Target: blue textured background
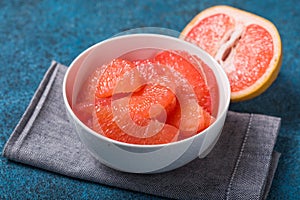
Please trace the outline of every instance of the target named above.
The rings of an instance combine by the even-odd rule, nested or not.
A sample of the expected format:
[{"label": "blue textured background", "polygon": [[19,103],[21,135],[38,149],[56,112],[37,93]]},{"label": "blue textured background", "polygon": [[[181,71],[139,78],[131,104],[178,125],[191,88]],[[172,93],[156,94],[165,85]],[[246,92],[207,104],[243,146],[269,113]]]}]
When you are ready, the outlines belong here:
[{"label": "blue textured background", "polygon": [[[258,14],[270,20],[277,26],[282,38],[284,55],[282,68],[278,78],[272,86],[262,96],[246,102],[231,104],[230,109],[236,111],[260,113],[282,117],[282,125],[275,149],[282,153],[268,199],[299,199],[300,193],[300,74],[300,42],[299,38],[300,30],[300,5],[298,1],[280,0],[234,1],[189,0],[157,1],[148,0],[138,1],[67,1],[27,1],[23,3],[19,1],[1,0],[0,6],[0,146],[1,150],[23,113],[52,59],[67,65],[82,51],[91,45],[122,31],[133,28],[149,26],[163,27],[181,31],[185,26],[197,13],[206,8],[218,4],[228,4]],[[130,198],[145,199],[159,198],[148,195],[101,185],[74,179],[9,161],[0,156],[0,199],[103,199]]]}]

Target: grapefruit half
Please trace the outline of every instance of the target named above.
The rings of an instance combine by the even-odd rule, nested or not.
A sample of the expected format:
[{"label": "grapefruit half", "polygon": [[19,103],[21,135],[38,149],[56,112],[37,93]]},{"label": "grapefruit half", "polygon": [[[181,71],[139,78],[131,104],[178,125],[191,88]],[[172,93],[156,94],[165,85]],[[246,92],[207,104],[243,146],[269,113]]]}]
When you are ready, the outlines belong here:
[{"label": "grapefruit half", "polygon": [[180,36],[182,39],[195,44],[206,51],[218,61],[225,71],[229,79],[231,88],[231,101],[239,101],[251,99],[263,93],[275,80],[280,70],[282,58],[282,49],[280,36],[277,29],[273,23],[263,18],[252,13],[228,6],[221,5],[209,8],[204,10],[194,17],[183,30]]}]

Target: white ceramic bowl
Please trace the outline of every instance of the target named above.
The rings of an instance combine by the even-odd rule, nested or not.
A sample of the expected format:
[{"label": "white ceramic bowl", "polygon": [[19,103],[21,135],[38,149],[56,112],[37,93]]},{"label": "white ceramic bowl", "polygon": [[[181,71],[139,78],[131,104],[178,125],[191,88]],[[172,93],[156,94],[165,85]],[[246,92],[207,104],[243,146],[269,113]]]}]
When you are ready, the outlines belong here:
[{"label": "white ceramic bowl", "polygon": [[[79,55],[71,64],[65,76],[63,87],[63,96],[67,112],[81,140],[93,156],[102,163],[110,167],[121,171],[135,173],[158,173],[172,170],[184,165],[198,157],[203,158],[209,153],[217,141],[222,130],[227,113],[230,100],[230,89],[229,82],[225,73],[219,64],[210,56],[205,52],[194,45],[177,38],[156,34],[133,34],[129,35],[114,37],[94,45]],[[187,139],[172,143],[157,145],[138,145],[119,142],[105,137],[96,133],[79,120],[72,110],[72,106],[74,99],[78,95],[80,84],[84,80],[78,80],[77,73],[81,75],[79,79],[83,79],[94,69],[126,53],[141,48],[183,50],[199,57],[213,70],[217,81],[219,92],[218,110],[216,116],[216,121],[206,129],[200,133]]]}]

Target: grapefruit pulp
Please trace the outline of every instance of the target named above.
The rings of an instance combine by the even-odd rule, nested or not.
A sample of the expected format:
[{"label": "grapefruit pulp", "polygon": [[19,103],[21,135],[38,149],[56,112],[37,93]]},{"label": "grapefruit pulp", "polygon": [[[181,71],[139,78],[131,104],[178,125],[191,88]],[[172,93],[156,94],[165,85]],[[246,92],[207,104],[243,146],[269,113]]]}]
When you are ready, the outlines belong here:
[{"label": "grapefruit pulp", "polygon": [[148,145],[169,143],[190,137],[206,129],[214,120],[215,109],[212,97],[217,98],[215,87],[209,87],[208,82],[214,85],[216,81],[206,65],[198,58],[183,51],[165,50],[158,52],[150,58],[139,60],[126,59],[122,57],[114,59],[110,62],[99,67],[91,75],[84,84],[74,109],[75,113],[85,124],[98,133],[103,135],[111,139],[126,143]]}]

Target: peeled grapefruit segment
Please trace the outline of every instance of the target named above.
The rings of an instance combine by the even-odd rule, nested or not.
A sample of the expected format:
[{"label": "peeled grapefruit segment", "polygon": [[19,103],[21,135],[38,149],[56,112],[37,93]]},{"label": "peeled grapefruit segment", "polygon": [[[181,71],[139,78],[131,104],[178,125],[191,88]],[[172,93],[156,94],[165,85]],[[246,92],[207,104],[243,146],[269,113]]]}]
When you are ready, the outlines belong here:
[{"label": "peeled grapefruit segment", "polygon": [[195,44],[206,51],[218,61],[225,71],[229,79],[231,88],[231,101],[237,101],[247,100],[257,96],[264,92],[275,80],[279,72],[282,58],[281,41],[277,28],[269,21],[263,18],[248,12],[228,6],[214,6],[199,13],[183,30],[180,37],[185,40]]},{"label": "peeled grapefruit segment", "polygon": [[201,66],[199,66],[195,63],[192,62],[197,62],[194,58],[185,52],[177,51],[164,51],[160,53],[158,53],[155,57],[155,61],[162,65],[165,65],[176,70],[178,72],[185,78],[193,89],[195,91],[193,91],[196,95],[199,103],[207,112],[211,113],[212,111],[211,102],[211,98],[207,83],[205,74],[202,70]]},{"label": "peeled grapefruit segment", "polygon": [[[111,103],[107,103],[107,99],[96,98],[95,103],[95,115],[93,121],[93,128],[96,132],[100,133],[109,138],[122,142],[134,144],[152,145],[153,144],[162,144],[177,141],[178,135],[178,129],[171,125],[158,122],[160,126],[158,128],[154,127],[150,128],[147,127],[143,129],[143,135],[141,136],[135,135],[138,130],[134,130],[144,126],[135,125],[128,123],[126,123],[125,127],[122,127],[117,123],[121,121],[123,122],[129,119],[122,119],[122,115],[115,116],[113,110],[114,108]],[[139,124],[142,116],[140,116],[133,121],[138,120]],[[123,107],[123,109],[127,109],[127,112],[130,112],[128,106],[127,107]],[[152,119],[147,118],[142,118],[148,122]],[[135,114],[139,113],[136,109]]]},{"label": "peeled grapefruit segment", "polygon": [[123,59],[114,59],[108,64],[101,67],[104,68],[103,72],[98,78],[98,83],[96,88],[97,92],[96,93],[97,97],[102,98],[112,96],[113,93],[115,93],[114,89],[120,79],[126,74],[130,76],[131,81],[126,83],[127,84],[118,84],[124,86],[118,90],[123,92],[121,93],[128,93],[133,91],[138,88],[141,83],[140,84],[140,79],[137,73],[133,73],[136,72],[135,68],[135,64],[127,60]]},{"label": "peeled grapefruit segment", "polygon": [[176,127],[180,130],[180,139],[182,139],[193,136],[202,131],[211,125],[215,120],[215,118],[206,111],[200,106],[192,101],[193,102],[187,102],[183,104],[179,105],[178,101],[177,104],[175,108],[168,116],[167,123]]},{"label": "peeled grapefruit segment", "polygon": [[175,107],[176,103],[176,99],[175,94],[170,91],[170,90],[163,86],[157,85],[153,85],[149,84],[139,91],[134,93],[130,98],[129,105],[131,117],[134,121],[139,123],[145,119],[155,119],[160,121],[165,122],[166,116],[161,116],[170,113]]}]

